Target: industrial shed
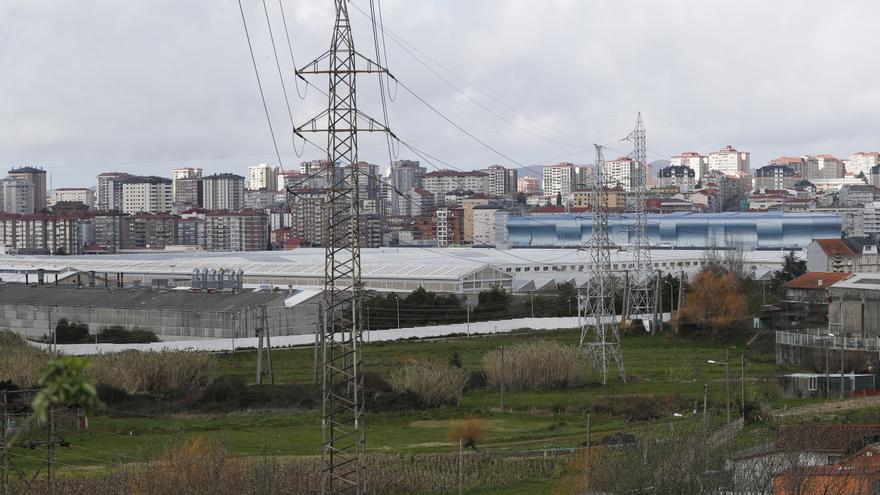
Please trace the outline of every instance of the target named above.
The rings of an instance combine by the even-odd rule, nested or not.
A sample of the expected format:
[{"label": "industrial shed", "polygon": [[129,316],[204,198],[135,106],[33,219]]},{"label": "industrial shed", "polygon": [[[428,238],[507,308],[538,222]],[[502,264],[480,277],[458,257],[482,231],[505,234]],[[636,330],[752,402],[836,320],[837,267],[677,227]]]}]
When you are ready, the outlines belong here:
[{"label": "industrial shed", "polygon": [[[137,328],[150,329],[162,340],[253,337],[257,323],[255,309],[265,304],[267,310],[269,334],[273,336],[313,333],[318,323],[317,302],[320,297],[317,292],[259,291],[246,290],[239,292],[190,292],[188,288],[177,290],[154,290],[146,288],[118,288],[57,286],[53,285],[25,286],[18,284],[1,284],[0,289],[0,328],[8,329],[25,336],[37,337],[49,334],[60,319],[88,324],[91,332],[96,333],[106,327],[119,325],[129,329]],[[285,302],[293,299],[298,303],[292,307]]]},{"label": "industrial shed", "polygon": [[830,297],[829,310],[829,320],[833,331],[838,331],[850,337],[869,338],[880,338],[880,274],[874,273],[856,273],[846,279],[836,283],[828,289]]}]

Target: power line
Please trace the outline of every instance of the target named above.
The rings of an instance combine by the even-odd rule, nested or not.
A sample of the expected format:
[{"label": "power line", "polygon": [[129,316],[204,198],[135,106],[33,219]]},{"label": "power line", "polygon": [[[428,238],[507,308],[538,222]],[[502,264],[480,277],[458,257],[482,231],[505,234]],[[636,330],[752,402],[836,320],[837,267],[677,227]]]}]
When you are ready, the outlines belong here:
[{"label": "power line", "polygon": [[[270,132],[275,152],[279,165],[283,171],[283,166],[280,153],[275,136],[271,119],[257,66],[253,48],[247,25],[242,3],[242,1],[238,0],[238,5],[240,9],[242,22],[256,78],[262,103]],[[274,39],[273,44],[274,47]]]}]

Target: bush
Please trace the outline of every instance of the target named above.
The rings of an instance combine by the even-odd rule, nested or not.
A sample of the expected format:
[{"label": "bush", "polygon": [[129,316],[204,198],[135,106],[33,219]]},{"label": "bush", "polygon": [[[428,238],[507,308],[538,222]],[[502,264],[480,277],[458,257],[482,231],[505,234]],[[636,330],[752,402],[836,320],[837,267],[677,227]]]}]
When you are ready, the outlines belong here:
[{"label": "bush", "polygon": [[[552,390],[564,388],[574,388],[580,384],[584,365],[575,347],[547,341],[515,344],[505,349],[504,362],[504,382],[507,390],[517,391]],[[488,353],[482,360],[487,382],[494,388],[500,387],[502,374],[500,349]]]},{"label": "bush", "polygon": [[391,379],[397,391],[406,391],[415,394],[421,403],[427,406],[433,406],[445,404],[457,404],[460,400],[463,390],[468,378],[467,373],[461,369],[446,365],[437,364],[431,361],[410,361]]},{"label": "bush", "polygon": [[223,375],[213,380],[205,389],[202,398],[207,401],[213,402],[238,403],[248,394],[247,386],[244,380],[240,377],[229,375]]},{"label": "bush", "polygon": [[70,344],[87,343],[89,340],[89,328],[88,324],[76,322],[70,324],[66,319],[62,318],[57,322],[55,330],[55,339],[58,344]]},{"label": "bush", "polygon": [[687,409],[692,405],[685,398],[678,394],[657,395],[653,394],[641,394],[639,395],[630,395],[608,396],[591,401],[591,409],[593,413],[611,416],[624,416],[630,421],[641,421],[659,419]]},{"label": "bush", "polygon": [[467,382],[465,387],[465,391],[485,388],[487,385],[486,375],[483,371],[477,370],[469,373]]},{"label": "bush", "polygon": [[463,447],[468,447],[477,450],[476,445],[478,441],[482,440],[488,428],[488,424],[486,420],[477,418],[470,418],[461,420],[450,420],[450,428],[448,434],[448,438],[450,442],[457,443],[461,441]]},{"label": "bush", "polygon": [[150,330],[146,329],[136,328],[129,330],[124,327],[118,325],[114,325],[103,329],[98,335],[98,341],[104,343],[147,343],[158,342],[160,339]]},{"label": "bush", "polygon": [[2,359],[0,359],[0,380],[6,380],[10,381],[20,388],[30,388],[38,383],[40,370],[49,360],[51,356],[48,352],[30,345],[18,335],[9,331],[1,331],[0,336],[0,350],[2,350]]},{"label": "bush", "polygon": [[98,383],[113,386],[131,393],[159,393],[200,391],[207,386],[215,366],[215,357],[208,353],[177,351],[129,351],[119,353],[96,355],[93,359],[93,372]]}]

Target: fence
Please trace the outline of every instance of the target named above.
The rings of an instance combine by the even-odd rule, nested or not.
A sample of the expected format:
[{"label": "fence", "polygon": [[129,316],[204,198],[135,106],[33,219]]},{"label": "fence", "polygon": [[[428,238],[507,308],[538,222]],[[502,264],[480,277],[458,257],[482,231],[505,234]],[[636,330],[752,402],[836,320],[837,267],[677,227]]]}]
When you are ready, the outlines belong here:
[{"label": "fence", "polygon": [[[457,335],[505,333],[518,329],[551,330],[567,328],[579,328],[581,320],[577,317],[554,317],[550,318],[522,318],[503,320],[393,329],[363,331],[364,342],[375,342],[390,341],[414,338],[430,338]],[[230,351],[240,348],[256,347],[258,343],[255,337],[249,338],[215,339],[169,341],[144,344],[81,344],[57,345],[57,350],[63,354],[80,355],[120,352],[130,350],[150,351],[171,350],[204,351]],[[315,341],[315,334],[300,335],[272,336],[272,347],[280,347],[313,345]],[[53,348],[52,344],[32,343],[31,344],[48,350]],[[664,321],[669,321],[669,312],[662,315]]]},{"label": "fence", "polygon": [[[834,349],[860,351],[880,352],[880,337],[872,338],[857,338],[829,335],[827,329],[816,330],[817,334],[776,331],[776,344],[801,347],[806,347],[826,349]],[[817,332],[825,332],[820,334]]]}]

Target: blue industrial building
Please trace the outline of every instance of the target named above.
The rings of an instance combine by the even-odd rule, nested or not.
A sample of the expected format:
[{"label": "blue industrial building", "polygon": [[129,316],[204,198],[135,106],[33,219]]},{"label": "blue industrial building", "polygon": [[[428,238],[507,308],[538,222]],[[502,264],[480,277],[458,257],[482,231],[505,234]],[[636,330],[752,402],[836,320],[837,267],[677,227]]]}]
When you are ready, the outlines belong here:
[{"label": "blue industrial building", "polygon": [[[741,244],[745,249],[803,249],[815,239],[841,238],[841,220],[836,214],[783,213],[779,212],[754,213],[748,212],[720,213],[687,213],[653,214],[647,216],[647,226],[650,245],[657,247],[684,248],[705,248],[713,243],[719,247]],[[591,237],[592,229],[591,213],[581,214],[543,214],[519,217],[507,216],[505,229],[496,229],[497,245],[513,247],[543,247],[580,246]],[[608,228],[612,242],[621,245],[631,244],[631,238],[635,221],[632,215],[609,215]]]}]

